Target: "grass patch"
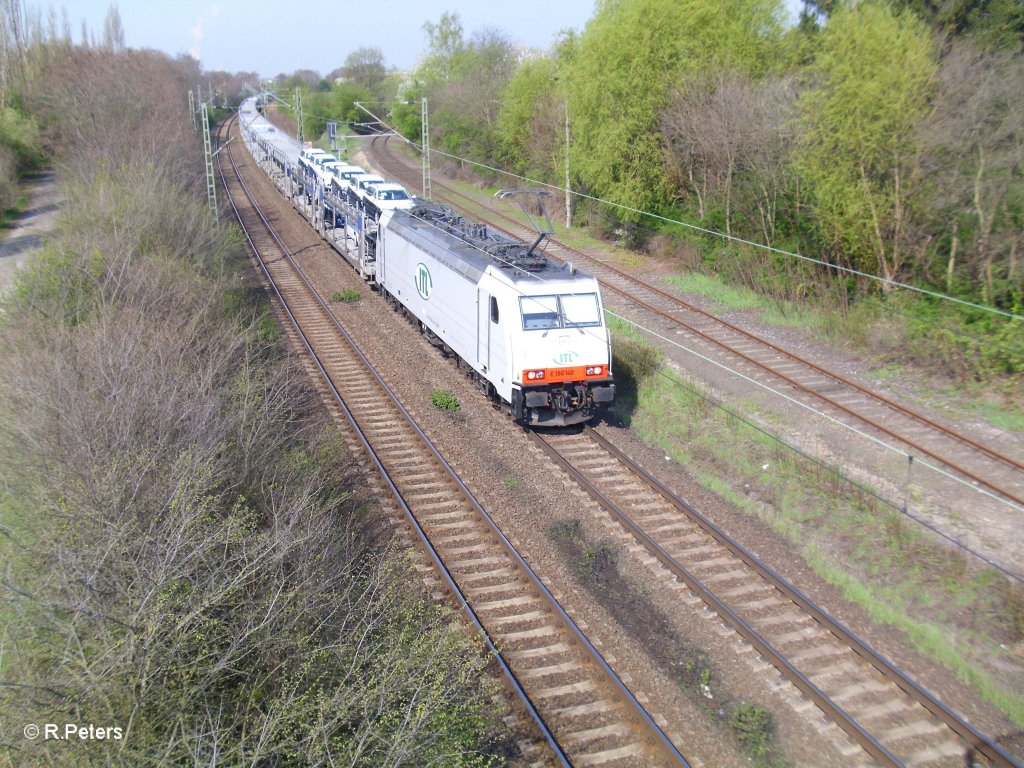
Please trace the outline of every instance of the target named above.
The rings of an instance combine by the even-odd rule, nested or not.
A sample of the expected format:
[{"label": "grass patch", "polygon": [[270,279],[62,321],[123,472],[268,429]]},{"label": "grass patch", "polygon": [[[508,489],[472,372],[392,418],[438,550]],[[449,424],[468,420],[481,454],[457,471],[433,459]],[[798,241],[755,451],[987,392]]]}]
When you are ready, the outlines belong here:
[{"label": "grass patch", "polygon": [[757,293],[750,289],[728,284],[716,277],[697,272],[689,272],[666,277],[666,282],[684,293],[696,293],[712,302],[711,312],[757,310],[759,320],[771,326],[801,328],[820,333],[826,324],[821,317],[806,308],[789,301],[779,301]]},{"label": "grass patch", "polygon": [[15,225],[20,216],[27,208],[29,203],[29,199],[27,194],[23,192],[19,194],[15,205],[6,208],[0,211],[0,230],[5,230],[12,229]]},{"label": "grass patch", "polygon": [[431,404],[435,407],[443,411],[456,412],[460,410],[460,405],[454,394],[447,390],[435,389],[431,394]]},{"label": "grass patch", "polygon": [[611,416],[626,426],[630,425],[639,401],[639,393],[642,384],[661,369],[664,357],[661,351],[648,343],[634,326],[606,313],[606,322],[612,335],[612,347],[613,357],[612,368],[615,376],[616,396],[609,410]]},{"label": "grass patch", "polygon": [[894,363],[889,363],[880,367],[871,369],[864,373],[869,378],[876,381],[888,381],[897,380],[904,376],[906,370],[904,366]]},{"label": "grass patch", "polygon": [[[1004,430],[1012,432],[1024,432],[1024,400],[1019,406],[1012,403],[998,403],[986,398],[983,394],[979,394],[964,406],[970,413],[992,425]],[[950,395],[962,394],[965,390],[961,387],[949,392]],[[970,395],[972,390],[968,387],[966,391]]]},{"label": "grass patch", "polygon": [[258,285],[244,285],[224,294],[224,302],[227,313],[236,319],[240,326],[250,325],[259,340],[269,345],[275,345],[281,337],[281,329],[268,302],[260,301],[261,289]]},{"label": "grass patch", "polygon": [[[1024,400],[1018,396],[1001,397],[998,393],[994,393],[981,386],[969,383],[963,383],[953,387],[946,387],[940,390],[941,394],[952,402],[956,412],[954,416],[958,418],[965,414],[983,421],[999,429],[1009,432],[1024,432]],[[872,380],[882,382],[899,380],[905,373],[907,367],[897,362],[888,362],[876,368],[866,371],[865,375]],[[912,400],[926,407],[931,405],[935,389],[925,385],[913,394]]]},{"label": "grass patch", "polygon": [[640,439],[687,466],[700,483],[748,514],[762,518],[801,550],[809,565],[824,579],[841,587],[846,598],[865,607],[875,620],[902,629],[916,649],[952,670],[1019,725],[1024,727],[1024,681],[1004,672],[996,673],[993,661],[1002,659],[1009,668],[1022,666],[1014,656],[1024,650],[1024,589],[1010,585],[993,572],[969,564],[959,555],[939,545],[912,522],[826,467],[811,461],[716,406],[666,368],[651,373],[652,353],[643,350],[645,342],[614,326],[612,331],[627,342],[617,348],[634,370],[646,370],[629,397],[629,420]]},{"label": "grass patch", "polygon": [[358,289],[352,288],[346,288],[341,291],[333,291],[329,298],[332,303],[354,303],[360,301],[362,297],[362,293]]},{"label": "grass patch", "polygon": [[767,757],[771,751],[773,739],[773,723],[771,715],[766,709],[750,704],[742,704],[733,711],[730,724],[740,743],[750,754],[756,758]]},{"label": "grass patch", "polygon": [[[595,252],[602,253],[609,252],[609,243],[589,233],[587,229],[578,226],[568,227],[561,223],[554,222],[555,236],[560,242],[587,253]],[[645,263],[642,254],[625,249],[616,249],[612,254],[620,266],[628,267],[632,266],[637,267]]]}]

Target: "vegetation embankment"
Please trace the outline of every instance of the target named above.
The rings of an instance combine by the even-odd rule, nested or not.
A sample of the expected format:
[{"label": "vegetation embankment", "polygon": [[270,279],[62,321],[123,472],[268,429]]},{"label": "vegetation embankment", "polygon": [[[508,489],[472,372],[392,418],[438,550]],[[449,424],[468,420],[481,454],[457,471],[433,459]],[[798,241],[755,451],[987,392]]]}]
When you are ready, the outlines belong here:
[{"label": "vegetation embankment", "polygon": [[[113,45],[96,50],[49,38],[25,52],[29,66],[17,95],[21,109],[33,116],[59,169],[66,199],[57,234],[19,277],[0,320],[0,549],[3,561],[0,720],[8,725],[0,750],[9,765],[183,765],[206,764],[487,765],[501,763],[509,745],[495,708],[486,657],[446,611],[424,600],[409,563],[390,545],[336,430],[329,424],[301,369],[281,345],[275,323],[247,265],[241,239],[207,215],[201,146],[184,105],[192,74],[178,61]],[[22,739],[23,726],[48,723],[110,729],[105,740]]]},{"label": "vegetation embankment", "polygon": [[32,117],[16,107],[0,105],[0,230],[9,227],[20,210],[26,205],[27,199],[19,188],[19,180],[25,174],[39,167],[42,158],[38,127]]},{"label": "vegetation embankment", "polygon": [[1024,589],[941,545],[899,512],[846,480],[840,473],[789,448],[728,407],[720,405],[667,367],[660,352],[629,326],[612,320],[617,386],[616,414],[646,442],[687,467],[697,481],[741,510],[763,520],[790,541],[819,576],[840,588],[846,598],[862,605],[875,620],[901,629],[917,649],[944,665],[1008,715],[1019,726],[1024,725],[1024,680],[1020,673],[1024,642]]},{"label": "vegetation embankment", "polygon": [[[984,381],[1006,401],[1020,403],[1016,376],[1024,370],[1022,239],[1024,228],[1024,13],[1014,4],[933,4],[904,0],[872,0],[856,3],[805,3],[798,25],[785,25],[783,2],[736,0],[727,13],[706,0],[637,0],[601,4],[582,32],[565,34],[546,52],[523,55],[510,38],[496,30],[479,30],[467,37],[455,13],[425,25],[427,54],[403,81],[388,77],[380,51],[361,49],[373,62],[370,68],[340,67],[341,82],[305,71],[277,78],[286,93],[306,87],[305,136],[321,136],[326,118],[365,121],[349,91],[360,87],[375,98],[406,137],[420,137],[421,98],[429,103],[432,147],[461,170],[469,160],[561,188],[568,166],[576,201],[575,220],[607,238],[668,257],[682,269],[704,272],[782,302],[813,303],[852,320],[828,325],[838,339],[854,328],[874,329],[853,339],[894,338],[899,344],[867,347],[883,361],[911,362],[961,381]],[[904,283],[931,293],[907,293],[893,285]],[[969,304],[942,301],[934,293],[951,296]]]}]

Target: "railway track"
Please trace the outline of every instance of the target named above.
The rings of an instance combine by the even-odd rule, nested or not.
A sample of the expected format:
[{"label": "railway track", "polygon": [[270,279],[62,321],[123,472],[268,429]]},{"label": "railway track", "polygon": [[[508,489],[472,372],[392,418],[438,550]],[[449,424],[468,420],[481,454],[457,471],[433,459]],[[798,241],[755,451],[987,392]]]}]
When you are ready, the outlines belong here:
[{"label": "railway track", "polygon": [[[583,265],[609,290],[655,321],[666,333],[733,370],[739,370],[771,390],[782,391],[811,409],[824,412],[834,420],[856,428],[920,460],[930,461],[938,468],[989,496],[990,500],[1024,513],[1024,460],[987,445],[951,427],[724,320],[683,299],[613,265],[552,239],[546,252],[554,258]],[[434,179],[431,188],[444,190],[450,203],[479,219],[481,209],[489,220],[501,219],[505,225],[494,225],[515,236],[529,240],[536,236],[525,225],[494,207],[487,206]],[[413,189],[420,189],[420,179],[387,148],[388,136],[374,138],[369,145],[376,161]],[[464,206],[454,202],[455,198],[466,200]]]},{"label": "railway track", "polygon": [[229,145],[223,154],[231,165],[229,173],[221,167],[222,182],[267,280],[339,407],[343,410],[373,465],[379,470],[437,569],[439,582],[445,584],[486,638],[516,694],[547,740],[552,752],[545,760],[568,765],[640,766],[687,765],[686,761],[486,513],[366,359],[310,283],[247,189]]},{"label": "railway track", "polygon": [[861,764],[926,768],[961,767],[968,754],[990,766],[1021,766],[1014,759],[920,687],[788,583],[591,428],[577,432],[527,432],[537,449],[569,474],[623,529],[648,551],[651,565],[659,562],[664,576],[675,579],[675,591],[694,595],[717,614],[863,750]]}]

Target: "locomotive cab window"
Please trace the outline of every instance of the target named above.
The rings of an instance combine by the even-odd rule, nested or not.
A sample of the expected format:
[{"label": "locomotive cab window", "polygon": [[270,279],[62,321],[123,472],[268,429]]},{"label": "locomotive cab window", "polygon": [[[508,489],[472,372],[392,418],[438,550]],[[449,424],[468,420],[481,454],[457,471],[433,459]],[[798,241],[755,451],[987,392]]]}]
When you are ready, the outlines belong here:
[{"label": "locomotive cab window", "polygon": [[565,327],[584,327],[599,326],[601,322],[596,294],[592,293],[584,294],[571,294],[559,296],[561,312]]},{"label": "locomotive cab window", "polygon": [[602,325],[596,294],[592,293],[542,296],[520,297],[523,330],[547,330],[557,328],[576,328]]},{"label": "locomotive cab window", "polygon": [[553,295],[543,296],[520,297],[520,305],[522,314],[523,330],[545,330],[559,327],[559,314],[557,297]]},{"label": "locomotive cab window", "polygon": [[499,323],[499,313],[497,301],[495,297],[491,295],[490,300],[490,317],[492,323]]}]

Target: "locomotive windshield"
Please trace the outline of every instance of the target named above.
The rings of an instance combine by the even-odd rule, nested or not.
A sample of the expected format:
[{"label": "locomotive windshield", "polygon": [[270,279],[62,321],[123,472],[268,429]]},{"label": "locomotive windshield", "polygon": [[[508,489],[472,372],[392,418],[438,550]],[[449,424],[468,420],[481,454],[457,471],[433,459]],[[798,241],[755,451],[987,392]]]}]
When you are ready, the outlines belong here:
[{"label": "locomotive windshield", "polygon": [[599,326],[601,322],[596,294],[587,293],[585,294],[568,294],[559,296],[562,317],[565,327],[580,327]]},{"label": "locomotive windshield", "polygon": [[556,295],[548,296],[521,297],[520,301],[524,330],[550,329],[559,327],[559,313]]},{"label": "locomotive windshield", "polygon": [[520,302],[524,330],[544,330],[560,328],[599,326],[601,322],[596,294],[592,293],[521,297]]}]

